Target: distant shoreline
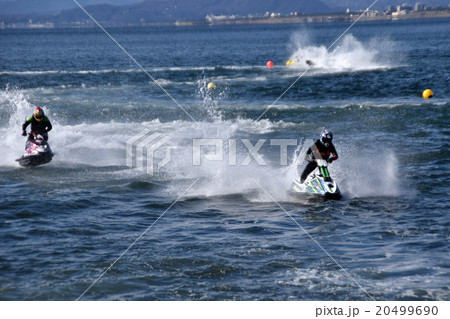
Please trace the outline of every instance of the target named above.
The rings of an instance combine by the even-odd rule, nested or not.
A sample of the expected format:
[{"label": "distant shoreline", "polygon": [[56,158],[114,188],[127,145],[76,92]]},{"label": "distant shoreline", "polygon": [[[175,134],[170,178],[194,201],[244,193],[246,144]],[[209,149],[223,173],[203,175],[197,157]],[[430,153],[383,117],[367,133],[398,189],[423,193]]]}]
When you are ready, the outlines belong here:
[{"label": "distant shoreline", "polygon": [[[247,25],[278,24],[325,23],[345,21],[390,21],[420,19],[445,18],[450,18],[450,8],[448,9],[421,11],[411,11],[403,15],[361,15],[361,12],[351,13],[329,14],[307,15],[286,16],[243,18],[227,18],[210,21],[205,20],[189,21],[182,21],[159,23],[119,23],[99,22],[105,27],[123,27],[178,26],[182,27],[195,26],[232,25]],[[0,21],[0,29],[48,29],[71,28],[93,28],[97,26],[92,22],[77,22],[58,24],[52,22],[26,23],[5,23]]]},{"label": "distant shoreline", "polygon": [[359,21],[391,21],[411,19],[449,18],[450,18],[450,9],[443,10],[412,11],[404,15],[391,15],[361,16],[361,13],[345,14],[347,13],[337,14],[305,15],[293,16],[281,16],[262,18],[241,18],[217,20],[212,23],[209,23],[205,21],[179,21],[174,24],[178,26],[212,25],[236,25],[259,24],[282,24],[305,23],[326,23],[340,21],[355,21],[359,19]]}]

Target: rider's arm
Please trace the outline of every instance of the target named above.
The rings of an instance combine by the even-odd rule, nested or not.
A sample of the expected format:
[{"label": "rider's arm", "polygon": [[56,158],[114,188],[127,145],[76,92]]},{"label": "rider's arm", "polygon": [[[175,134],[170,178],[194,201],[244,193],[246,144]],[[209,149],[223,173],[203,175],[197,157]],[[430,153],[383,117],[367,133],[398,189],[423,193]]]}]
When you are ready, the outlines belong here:
[{"label": "rider's arm", "polygon": [[312,162],[313,160],[313,156],[311,155],[312,151],[312,147],[310,147],[307,151],[305,155],[305,156],[304,160],[308,162]]},{"label": "rider's arm", "polygon": [[52,125],[48,118],[46,118],[47,123],[46,127],[46,131],[48,132],[52,129]]},{"label": "rider's arm", "polygon": [[334,155],[330,157],[330,160],[335,161],[333,160],[337,160],[339,156],[338,155],[336,150],[333,144],[331,144],[330,147],[330,153]]},{"label": "rider's arm", "polygon": [[32,117],[28,118],[27,118],[23,124],[22,127],[23,132],[25,132],[27,127],[31,124]]}]

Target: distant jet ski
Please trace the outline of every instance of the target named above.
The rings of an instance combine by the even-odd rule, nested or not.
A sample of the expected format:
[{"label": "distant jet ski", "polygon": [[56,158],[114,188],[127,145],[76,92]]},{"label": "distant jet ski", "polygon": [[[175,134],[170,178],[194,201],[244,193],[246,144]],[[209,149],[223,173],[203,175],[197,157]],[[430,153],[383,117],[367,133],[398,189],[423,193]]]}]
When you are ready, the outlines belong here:
[{"label": "distant jet ski", "polygon": [[54,155],[51,149],[49,144],[45,141],[42,135],[35,132],[30,132],[31,137],[27,140],[25,150],[25,154],[16,160],[20,166],[35,166],[49,163],[52,159]]},{"label": "distant jet ski", "polygon": [[291,186],[289,193],[292,195],[309,195],[318,197],[322,197],[328,199],[340,199],[342,196],[338,186],[334,180],[330,176],[328,169],[328,164],[326,160],[316,159],[317,165],[318,173],[311,173],[304,182],[305,183],[301,183],[300,180],[294,180]]}]

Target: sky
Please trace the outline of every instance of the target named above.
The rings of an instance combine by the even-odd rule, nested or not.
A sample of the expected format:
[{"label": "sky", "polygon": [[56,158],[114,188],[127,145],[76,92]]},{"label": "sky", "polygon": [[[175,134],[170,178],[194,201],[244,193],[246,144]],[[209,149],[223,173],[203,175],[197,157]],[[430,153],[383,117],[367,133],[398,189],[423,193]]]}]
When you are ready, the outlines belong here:
[{"label": "sky", "polygon": [[[3,12],[7,14],[14,13],[22,13],[26,14],[32,12],[52,12],[65,9],[78,7],[73,0],[0,0],[0,16]],[[352,9],[364,9],[371,5],[376,0],[320,0],[331,7],[339,6],[345,8],[347,4]],[[374,8],[381,9],[385,9],[388,4],[394,4],[406,2],[413,4],[420,2],[429,4],[435,6],[447,6],[450,4],[450,0],[378,0],[378,8],[375,6]],[[87,5],[104,3],[117,5],[130,4],[141,2],[143,0],[76,0],[83,6]],[[263,6],[264,0],[256,0]]]},{"label": "sky", "polygon": [[[118,4],[128,4],[140,2],[140,0],[76,0],[81,4],[97,4],[101,3]],[[0,3],[11,2],[22,2],[22,0],[0,0]],[[48,2],[52,2],[53,1],[45,0],[39,0],[40,3],[44,4]],[[58,1],[63,2],[74,3],[73,0],[60,0]]]},{"label": "sky", "polygon": [[[104,3],[120,5],[121,4],[129,4],[141,2],[143,0],[77,0],[81,5],[88,4],[97,4]],[[326,4],[330,4],[334,5],[338,3],[345,7],[345,2],[352,3],[361,3],[362,6],[367,6],[367,3],[375,1],[373,0],[321,0]],[[448,5],[450,2],[450,0],[403,0],[403,2],[407,2],[413,4],[419,2],[433,4]],[[23,2],[23,0],[0,0],[0,3],[11,2]],[[48,3],[54,2],[54,0],[37,0],[45,6],[47,2]],[[73,0],[58,0],[58,2],[67,2],[68,6],[72,6]],[[262,2],[265,0],[260,0],[258,1]],[[396,0],[392,0],[392,2],[396,2]]]}]

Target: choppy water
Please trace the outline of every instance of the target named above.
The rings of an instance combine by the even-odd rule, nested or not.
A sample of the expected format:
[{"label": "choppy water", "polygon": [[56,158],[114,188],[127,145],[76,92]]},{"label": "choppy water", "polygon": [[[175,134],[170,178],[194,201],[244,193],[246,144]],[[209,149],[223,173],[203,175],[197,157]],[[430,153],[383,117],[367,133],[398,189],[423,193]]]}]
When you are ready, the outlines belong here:
[{"label": "choppy water", "polygon": [[[149,226],[154,225],[81,299],[90,300],[370,300],[362,287],[376,300],[446,300],[450,297],[448,232],[450,64],[449,19],[382,23],[359,23],[326,53],[326,48],[349,26],[345,23],[269,26],[110,29],[111,33],[183,108],[184,112],[99,29],[37,30],[0,30],[0,94],[2,150],[0,160],[0,300],[76,300]],[[329,166],[345,197],[341,200],[321,202],[290,197],[286,192],[297,173],[297,156],[305,142],[317,138],[323,127],[333,131],[340,159]],[[35,106],[43,106],[54,126],[49,139],[56,156],[50,164],[32,169],[19,168],[15,161],[25,146],[19,125]],[[127,166],[126,141],[146,128],[170,139],[171,161],[152,175]],[[215,162],[202,157],[200,165],[193,165],[193,139],[216,139],[224,142],[224,160]],[[288,146],[287,166],[280,163],[280,146],[270,146],[270,139],[296,139],[298,146]],[[263,140],[259,153],[266,165],[259,165],[252,156],[247,166],[246,140],[253,145]],[[316,63],[260,120],[254,122],[307,68],[307,58]],[[230,165],[230,140],[236,142],[236,164]],[[423,100],[420,93],[427,88],[434,89],[435,99]],[[317,242],[349,273],[352,279],[320,248]],[[218,86],[212,94],[205,88],[210,80]],[[295,66],[286,68],[286,60],[297,58]],[[270,59],[276,66],[270,71],[264,65]],[[155,153],[159,162],[165,155],[163,151]],[[293,219],[317,241],[306,235]],[[202,149],[212,155],[215,148]]]}]

